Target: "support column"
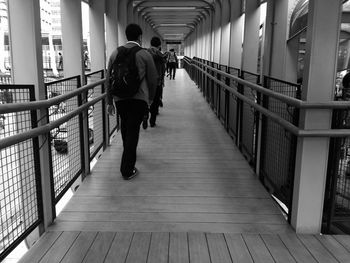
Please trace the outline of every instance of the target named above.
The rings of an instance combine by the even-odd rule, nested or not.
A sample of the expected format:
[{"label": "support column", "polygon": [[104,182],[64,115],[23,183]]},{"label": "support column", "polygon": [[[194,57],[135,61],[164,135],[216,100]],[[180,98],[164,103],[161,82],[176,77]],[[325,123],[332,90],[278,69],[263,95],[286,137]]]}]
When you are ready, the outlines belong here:
[{"label": "support column", "polygon": [[[42,46],[41,39],[40,5],[39,0],[14,0],[8,2],[9,14],[9,23],[11,38],[11,42],[12,76],[15,84],[34,84],[36,88],[36,95],[40,98],[45,98],[43,71]],[[23,48],[23,43],[26,43],[26,48]]]},{"label": "support column", "polygon": [[200,32],[200,58],[204,59],[205,57],[205,45],[204,28],[204,21],[206,20],[202,19],[199,24],[200,26],[200,30],[199,28]]},{"label": "support column", "polygon": [[266,29],[265,31],[266,35],[265,38],[264,53],[263,70],[264,75],[271,76],[277,78],[282,79],[293,82],[296,82],[296,79],[291,77],[293,75],[287,73],[288,50],[287,42],[289,29],[288,29],[290,17],[291,9],[294,5],[295,0],[281,1],[268,0],[267,3]]},{"label": "support column", "polygon": [[[310,0],[309,7],[307,37],[303,87],[302,92],[302,99],[308,101],[314,101],[325,102],[333,100],[335,77],[338,53],[339,29],[341,18],[341,8],[342,0],[336,0],[332,1],[324,0]],[[291,222],[297,233],[318,234],[321,229],[328,158],[329,144],[329,138],[298,138],[297,150]],[[329,129],[331,126],[331,110],[307,110],[301,112],[300,125],[301,129]]]},{"label": "support column", "polygon": [[201,50],[200,43],[200,27],[198,24],[195,30],[196,34],[196,48],[197,52],[196,53],[196,57],[202,58],[201,57],[201,53],[200,55]]},{"label": "support column", "polygon": [[215,10],[213,16],[213,61],[217,63],[220,63],[220,57],[221,39],[221,32],[222,34],[221,25],[222,13],[221,6],[221,2],[220,4],[217,0],[215,3]]},{"label": "support column", "polygon": [[64,72],[65,77],[69,77],[79,75],[83,78],[84,74],[83,52],[82,21],[81,0],[61,0],[62,33],[62,37]]},{"label": "support column", "polygon": [[206,34],[207,52],[207,60],[211,61],[213,60],[212,53],[213,55],[212,48],[212,16],[213,16],[212,12],[210,12],[207,19],[206,20]]},{"label": "support column", "polygon": [[91,72],[97,71],[105,68],[105,37],[104,15],[105,7],[105,2],[98,0],[90,0],[90,37],[90,43],[91,51],[90,49],[91,67]]},{"label": "support column", "polygon": [[242,1],[240,0],[231,0],[231,18],[230,39],[230,43],[229,66],[236,68],[241,68],[242,64],[242,54],[243,34],[243,27],[244,17],[241,13],[241,9],[242,9],[241,5]]},{"label": "support column", "polygon": [[119,46],[122,45],[124,45],[127,41],[125,34],[125,30],[127,25],[127,0],[118,0],[118,10],[117,8],[118,14],[118,34]]},{"label": "support column", "polygon": [[134,21],[136,24],[140,24],[140,16],[137,10],[133,8],[133,15]]},{"label": "support column", "polygon": [[129,0],[127,6],[127,24],[132,23],[137,23],[137,21],[135,21],[134,14],[133,5],[133,1],[131,0]]},{"label": "support column", "polygon": [[230,39],[230,29],[231,25],[230,22],[230,11],[231,7],[230,6],[230,2],[227,0],[223,0],[222,2],[222,6],[221,33],[221,37],[220,58],[220,63],[224,65],[229,65]]},{"label": "support column", "polygon": [[258,52],[259,48],[259,34],[260,12],[259,5],[257,0],[246,0],[246,5],[244,27],[243,53],[242,60],[242,69],[253,73],[257,73]]},{"label": "support column", "polygon": [[113,0],[106,0],[106,57],[109,58],[112,52],[117,48],[118,44],[118,30],[117,1]]},{"label": "support column", "polygon": [[[85,79],[85,72],[83,54],[83,44],[82,21],[81,0],[61,0],[62,41],[63,53],[63,58],[64,76],[67,77],[80,76],[81,83],[83,86]],[[71,188],[75,190],[85,176],[90,173],[90,167],[88,141],[87,121],[88,118],[86,112],[83,115],[83,133],[84,137],[83,141],[78,142],[83,145],[84,153],[84,159],[82,160],[79,155],[74,155],[74,151],[70,151],[71,143],[76,141],[74,134],[79,128],[79,123],[73,120],[74,119],[68,121],[67,126],[68,155],[69,167],[75,167],[76,163],[80,163],[82,161],[82,167],[83,171],[81,176],[75,181]],[[71,107],[78,107],[77,98],[72,98],[67,101],[67,105],[71,105]]]},{"label": "support column", "polygon": [[189,38],[190,38],[190,56],[192,59],[195,55],[194,48],[194,32],[192,32]]},{"label": "support column", "polygon": [[[46,95],[44,83],[43,70],[42,47],[41,31],[40,8],[40,0],[12,0],[8,1],[9,23],[9,27],[11,42],[11,53],[12,63],[11,68],[13,80],[15,84],[33,84],[35,87],[36,99],[45,99]],[[44,221],[40,231],[43,232],[53,221],[55,214],[53,203],[52,182],[50,176],[50,163],[48,158],[50,150],[48,144],[47,136],[39,136],[40,152],[40,164],[41,180],[42,196],[38,196],[37,199],[43,202],[43,213]],[[36,196],[32,189],[23,189],[24,199],[27,199],[27,196]],[[39,112],[39,119],[47,114],[45,109]],[[25,168],[18,176],[26,177]],[[43,118],[39,125],[46,125],[46,118]],[[26,159],[18,156],[18,160]],[[22,170],[20,162],[17,166]],[[30,209],[26,205],[23,209]],[[12,180],[17,180],[17,177]],[[25,49],[23,44],[25,42]]]},{"label": "support column", "polygon": [[143,37],[144,41],[143,43],[143,47],[148,48],[150,47],[150,42],[152,37],[155,36],[155,33],[154,33],[152,28],[151,27],[147,21],[145,24],[145,32],[143,32]]}]

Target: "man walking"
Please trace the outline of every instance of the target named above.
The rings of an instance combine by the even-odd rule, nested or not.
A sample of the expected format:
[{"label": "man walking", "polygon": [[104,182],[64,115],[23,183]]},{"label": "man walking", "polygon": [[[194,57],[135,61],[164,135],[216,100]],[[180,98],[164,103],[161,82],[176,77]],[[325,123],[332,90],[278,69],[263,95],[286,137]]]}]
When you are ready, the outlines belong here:
[{"label": "man walking", "polygon": [[169,69],[170,79],[175,79],[176,69],[178,65],[178,59],[174,49],[170,49],[170,51],[168,55],[168,59]]},{"label": "man walking", "polygon": [[158,113],[160,104],[161,104],[161,98],[164,84],[164,80],[165,70],[166,59],[160,50],[161,48],[161,42],[160,38],[156,37],[153,37],[150,42],[151,46],[148,50],[152,56],[158,73],[158,80],[157,87],[155,95],[153,102],[150,107],[150,126],[153,127],[156,125],[156,117]]},{"label": "man walking", "polygon": [[[140,127],[144,115],[152,101],[156,91],[158,76],[152,57],[146,49],[140,49],[134,54],[134,58],[140,80],[140,84],[135,94],[128,97],[120,97],[113,95],[114,91],[110,79],[113,66],[119,52],[120,47],[111,54],[109,59],[105,86],[106,84],[108,106],[107,110],[109,114],[115,114],[115,109],[113,103],[115,100],[116,107],[121,119],[121,132],[123,143],[123,152],[121,161],[120,172],[125,180],[129,180],[135,177],[138,173],[136,166],[135,168],[137,146],[139,137]],[[125,32],[128,42],[123,46],[123,50],[129,51],[137,46],[141,47],[142,39],[142,30],[138,24],[129,24],[126,28]]]}]

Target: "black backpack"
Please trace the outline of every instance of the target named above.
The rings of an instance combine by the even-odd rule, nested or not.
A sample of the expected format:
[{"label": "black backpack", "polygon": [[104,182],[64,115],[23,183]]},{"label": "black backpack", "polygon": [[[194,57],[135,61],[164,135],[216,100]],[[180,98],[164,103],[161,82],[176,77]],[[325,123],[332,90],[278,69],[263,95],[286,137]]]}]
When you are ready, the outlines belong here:
[{"label": "black backpack", "polygon": [[126,48],[122,46],[118,48],[118,52],[115,60],[112,65],[111,69],[110,78],[111,94],[116,96],[120,98],[128,98],[134,96],[138,92],[141,82],[138,72],[135,59],[135,55],[141,48],[140,46],[136,46],[131,48]]}]

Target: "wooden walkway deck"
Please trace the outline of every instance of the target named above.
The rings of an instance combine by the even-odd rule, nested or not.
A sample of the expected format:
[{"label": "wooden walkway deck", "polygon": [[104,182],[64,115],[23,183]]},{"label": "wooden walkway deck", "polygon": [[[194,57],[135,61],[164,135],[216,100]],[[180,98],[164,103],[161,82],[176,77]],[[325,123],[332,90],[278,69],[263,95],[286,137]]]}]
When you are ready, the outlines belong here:
[{"label": "wooden walkway deck", "polygon": [[178,70],[177,80],[167,80],[164,92],[164,106],[161,110],[156,127],[141,131],[138,152],[137,166],[140,171],[139,176],[130,181],[123,181],[119,173],[119,167],[122,148],[119,134],[97,163],[91,175],[83,183],[49,230],[26,255],[21,262],[136,262],[158,263],[255,262],[350,262],[350,236],[299,236],[294,234],[278,207],[262,186],[251,169],[206,103],[200,93],[183,70]]}]

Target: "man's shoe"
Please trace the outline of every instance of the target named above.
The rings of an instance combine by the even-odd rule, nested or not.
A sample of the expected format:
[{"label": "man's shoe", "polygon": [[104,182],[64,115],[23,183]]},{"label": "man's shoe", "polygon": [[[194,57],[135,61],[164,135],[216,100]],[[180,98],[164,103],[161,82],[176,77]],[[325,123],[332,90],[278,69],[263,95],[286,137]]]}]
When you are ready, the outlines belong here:
[{"label": "man's shoe", "polygon": [[148,117],[146,114],[143,119],[142,125],[143,129],[145,129],[146,130],[148,126]]},{"label": "man's shoe", "polygon": [[138,175],[139,172],[137,168],[135,167],[132,171],[132,172],[131,174],[127,176],[123,176],[123,179],[126,180],[130,180]]},{"label": "man's shoe", "polygon": [[156,123],[150,123],[150,127],[152,127],[152,128],[156,126]]}]

